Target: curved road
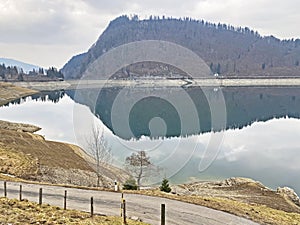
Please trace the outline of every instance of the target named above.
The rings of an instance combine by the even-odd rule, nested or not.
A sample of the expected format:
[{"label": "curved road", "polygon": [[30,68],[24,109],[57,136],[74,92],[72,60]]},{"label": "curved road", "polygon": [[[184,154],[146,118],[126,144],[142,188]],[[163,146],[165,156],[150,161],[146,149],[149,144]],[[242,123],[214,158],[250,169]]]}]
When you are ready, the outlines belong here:
[{"label": "curved road", "polygon": [[[161,204],[166,204],[166,225],[214,225],[257,225],[257,223],[223,212],[192,204],[162,198],[131,194],[123,194],[126,201],[127,216],[131,217],[135,216],[141,219],[145,222],[154,225],[160,225],[160,208]],[[63,207],[64,192],[66,189],[68,194],[67,207],[69,209],[75,209],[83,211],[90,211],[90,200],[92,196],[94,199],[94,211],[98,214],[112,215],[119,216],[120,214],[121,193],[98,191],[94,191],[71,188],[30,184],[26,184],[22,183],[23,194],[23,198],[27,199],[30,201],[38,202],[38,198],[39,188],[43,188],[43,203],[47,203],[56,206]],[[19,198],[19,191],[20,183],[7,182],[7,198]],[[3,190],[4,188],[3,181],[0,181],[0,195],[3,196]]]}]

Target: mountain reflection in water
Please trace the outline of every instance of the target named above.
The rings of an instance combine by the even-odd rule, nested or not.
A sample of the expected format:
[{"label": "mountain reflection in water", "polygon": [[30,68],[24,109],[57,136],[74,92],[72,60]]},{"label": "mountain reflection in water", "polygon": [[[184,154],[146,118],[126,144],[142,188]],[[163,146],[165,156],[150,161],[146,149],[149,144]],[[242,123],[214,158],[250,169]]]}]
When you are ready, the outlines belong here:
[{"label": "mountain reflection in water", "polygon": [[[112,108],[116,98],[123,88],[104,88],[99,94],[97,89],[83,90],[80,96],[75,97],[75,91],[66,91],[67,95],[77,102],[88,106],[94,114],[98,116],[105,125],[116,135],[124,139],[139,138],[144,135],[154,138],[161,135],[157,134],[149,129],[149,123],[152,118],[158,117],[164,120],[166,127],[166,132],[164,137],[185,136],[209,132],[213,130],[242,128],[251,124],[256,121],[266,121],[273,118],[290,117],[295,118],[299,118],[300,114],[300,89],[295,87],[285,88],[246,87],[248,88],[222,88],[225,101],[227,114],[225,127],[214,128],[212,124],[211,111],[207,100],[215,98],[220,98],[220,89],[206,88],[206,97],[200,88],[188,88],[186,91],[194,103],[191,108],[195,106],[197,110],[199,122],[199,126],[189,126],[188,129],[182,130],[182,120],[181,116],[173,105],[161,98],[154,97],[150,95],[136,102],[132,108],[128,117],[130,128],[132,132],[124,132],[125,128],[121,127],[115,130],[112,123]],[[129,94],[121,99],[121,104],[126,105],[132,96],[139,96],[148,91],[145,89],[133,89],[126,92]],[[179,88],[170,88],[163,91],[172,96],[180,95]],[[190,108],[186,108],[185,115],[190,116]],[[113,116],[121,116],[126,112],[118,111],[118,115],[114,114]],[[92,98],[97,99],[95,103],[90,101],[92,95],[97,96]],[[177,100],[176,104],[183,104]]]}]

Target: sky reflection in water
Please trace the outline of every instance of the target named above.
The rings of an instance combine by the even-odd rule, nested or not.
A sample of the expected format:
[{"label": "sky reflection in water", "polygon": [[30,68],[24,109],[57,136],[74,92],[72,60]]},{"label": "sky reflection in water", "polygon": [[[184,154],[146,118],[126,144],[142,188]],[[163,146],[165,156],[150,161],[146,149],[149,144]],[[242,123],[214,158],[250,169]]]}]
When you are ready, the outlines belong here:
[{"label": "sky reflection in water", "polygon": [[[151,140],[147,137],[143,137],[138,141],[131,140],[125,141],[112,134],[110,130],[104,126],[102,122],[93,115],[88,107],[75,103],[69,96],[65,95],[57,104],[50,101],[36,101],[29,98],[24,102],[19,105],[11,105],[0,108],[0,118],[3,120],[33,124],[43,128],[38,133],[45,136],[49,140],[60,141],[72,143],[85,147],[84,142],[91,130],[91,127],[94,121],[103,128],[106,138],[112,149],[114,157],[114,163],[121,166],[126,158],[133,150],[146,149],[154,162],[164,169],[162,175],[172,176],[172,182],[186,182],[195,179],[216,179],[237,176],[249,177],[262,182],[266,185],[272,188],[279,186],[290,186],[300,193],[300,183],[299,179],[300,167],[300,156],[299,152],[300,141],[299,137],[300,131],[300,120],[291,118],[272,119],[266,122],[256,122],[249,126],[239,129],[225,131],[224,139],[219,154],[216,159],[208,169],[200,173],[198,169],[201,158],[206,146],[209,141],[211,133],[190,136],[185,138],[179,137],[164,139]],[[82,113],[82,118],[81,122],[74,133],[73,120],[73,113],[74,107]],[[177,149],[175,153],[173,149]]]}]

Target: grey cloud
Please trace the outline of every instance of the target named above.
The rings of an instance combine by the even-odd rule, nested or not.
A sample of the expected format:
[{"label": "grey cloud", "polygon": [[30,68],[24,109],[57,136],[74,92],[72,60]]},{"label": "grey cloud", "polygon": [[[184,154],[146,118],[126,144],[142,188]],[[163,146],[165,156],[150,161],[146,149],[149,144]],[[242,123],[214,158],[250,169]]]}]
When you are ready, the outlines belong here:
[{"label": "grey cloud", "polygon": [[[264,34],[274,34],[275,36],[287,38],[292,37],[300,37],[300,31],[296,22],[300,20],[300,16],[297,10],[300,8],[300,2],[296,0],[276,1],[268,0],[264,1],[256,0],[252,1],[224,0],[168,0],[164,1],[158,0],[147,0],[143,1],[133,0],[124,1],[120,0],[79,0],[75,1],[59,0],[53,0],[49,1],[41,0],[28,0],[24,1],[10,0],[2,0],[0,7],[0,43],[9,46],[17,44],[58,46],[76,46],[76,50],[68,52],[68,55],[73,55],[79,53],[78,50],[85,51],[96,41],[98,37],[112,19],[123,14],[139,14],[142,18],[152,15],[180,17],[188,16],[197,19],[203,19],[214,22],[221,22],[228,23],[238,26],[247,26],[257,30]],[[54,61],[45,52],[43,57],[49,59],[49,64]],[[28,59],[24,58],[19,58],[20,60],[27,61],[32,57],[28,56]],[[26,49],[19,49],[19,51],[26,51]],[[37,61],[32,63],[38,64],[41,62]],[[33,53],[28,51],[28,55]],[[61,65],[66,62],[60,62]]]},{"label": "grey cloud", "polygon": [[96,13],[103,13],[107,15],[114,14],[118,14],[123,11],[126,10],[127,10],[131,7],[132,1],[114,0],[115,1],[107,0],[100,0],[102,1],[94,0],[85,0],[83,1],[90,9],[90,10]]},{"label": "grey cloud", "polygon": [[82,41],[86,41],[86,34],[85,29],[90,29],[93,18],[88,11],[89,8],[83,4],[67,3],[70,1],[36,1],[33,0],[29,1],[10,1],[11,14],[5,12],[5,10],[0,10],[0,15],[2,18],[0,22],[0,30],[1,34],[0,41],[3,42],[27,43],[40,44],[60,44],[64,43],[70,44]]}]

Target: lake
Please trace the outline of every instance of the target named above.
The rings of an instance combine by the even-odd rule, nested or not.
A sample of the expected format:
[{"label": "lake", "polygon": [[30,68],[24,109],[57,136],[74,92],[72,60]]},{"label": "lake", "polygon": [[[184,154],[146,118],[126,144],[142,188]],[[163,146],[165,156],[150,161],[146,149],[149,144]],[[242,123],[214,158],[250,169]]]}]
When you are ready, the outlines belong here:
[{"label": "lake", "polygon": [[145,182],[152,183],[159,182],[165,175],[174,183],[188,182],[198,180],[222,179],[234,176],[249,177],[273,188],[280,186],[288,186],[300,193],[300,183],[299,179],[300,169],[300,87],[266,87],[178,88],[143,88],[105,87],[100,90],[96,89],[69,90],[43,93],[18,100],[0,108],[0,119],[5,120],[33,124],[43,128],[38,133],[45,136],[49,140],[62,141],[76,144],[86,148],[86,142],[91,132],[93,126],[99,126],[103,130],[105,138],[112,150],[114,158],[113,163],[118,166],[122,166],[126,157],[137,150],[145,150],[150,156],[153,163],[161,168],[161,175]]}]

